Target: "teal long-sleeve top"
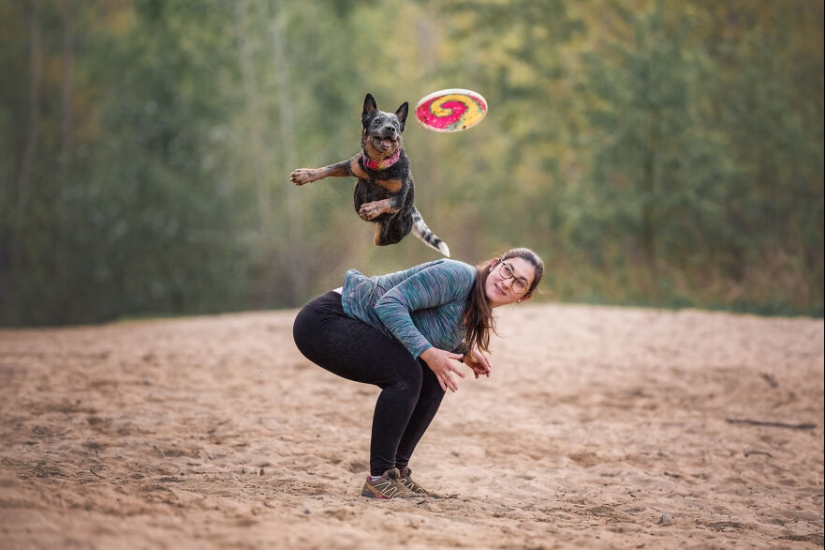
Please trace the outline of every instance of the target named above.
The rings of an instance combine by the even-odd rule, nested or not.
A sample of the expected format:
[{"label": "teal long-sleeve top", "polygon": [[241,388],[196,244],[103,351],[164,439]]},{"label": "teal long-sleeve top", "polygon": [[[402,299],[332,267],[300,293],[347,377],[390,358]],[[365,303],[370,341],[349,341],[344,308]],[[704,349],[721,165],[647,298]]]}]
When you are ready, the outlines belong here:
[{"label": "teal long-sleeve top", "polygon": [[342,290],[342,303],[344,311],[348,316],[358,319],[401,342],[416,359],[432,346],[456,353],[465,353],[463,319],[469,293],[473,287],[477,273],[476,268],[463,262],[446,259],[440,259],[405,270],[381,276],[368,277],[353,269],[346,273]]}]

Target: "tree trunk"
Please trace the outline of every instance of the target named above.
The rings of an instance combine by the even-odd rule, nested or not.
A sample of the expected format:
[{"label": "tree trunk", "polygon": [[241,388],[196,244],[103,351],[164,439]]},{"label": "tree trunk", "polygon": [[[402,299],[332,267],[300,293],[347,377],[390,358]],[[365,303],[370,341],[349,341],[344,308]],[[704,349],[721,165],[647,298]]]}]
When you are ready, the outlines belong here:
[{"label": "tree trunk", "polygon": [[74,7],[69,1],[64,8],[63,17],[64,29],[62,74],[61,129],[61,166],[64,172],[68,164],[72,141],[72,106],[73,96],[72,77],[74,62],[74,30],[73,11]]},{"label": "tree trunk", "polygon": [[654,298],[658,296],[658,280],[656,241],[656,225],[655,221],[656,209],[655,199],[656,185],[656,165],[658,149],[661,142],[662,128],[662,115],[658,112],[654,112],[651,117],[650,139],[644,154],[642,182],[641,181],[643,202],[642,207],[641,233],[642,247],[647,265],[649,277],[649,287]]},{"label": "tree trunk", "polygon": [[38,136],[43,88],[43,67],[42,30],[40,24],[40,9],[39,0],[30,0],[30,61],[31,65],[29,107],[29,119],[26,140],[17,180],[17,200],[11,246],[11,258],[12,268],[19,273],[21,266],[23,254],[23,236],[32,168],[37,150]]},{"label": "tree trunk", "polygon": [[[72,2],[65,2],[63,13],[63,42],[62,65],[61,106],[61,144],[59,161],[58,188],[56,196],[56,222],[57,226],[56,239],[56,283],[59,288],[68,288],[70,284],[68,277],[69,247],[69,219],[67,202],[70,183],[70,164],[72,141],[72,119],[73,85],[72,78],[74,62],[74,6]],[[71,315],[72,292],[61,292],[62,297],[57,314],[60,322],[66,321]]]},{"label": "tree trunk", "polygon": [[[286,174],[295,167],[294,128],[294,106],[289,87],[290,64],[286,52],[286,15],[283,4],[278,1],[272,24],[272,42],[274,67],[279,111],[282,158]],[[307,288],[307,263],[305,259],[305,238],[301,196],[299,190],[291,187],[286,194],[286,200],[283,205],[287,226],[288,243],[286,248],[288,261],[285,263],[290,267],[291,305],[296,305],[303,298]],[[282,180],[287,181],[286,175]]]},{"label": "tree trunk", "polygon": [[267,175],[263,131],[264,117],[261,107],[260,95],[252,48],[251,35],[248,24],[248,1],[239,1],[236,5],[236,24],[239,43],[240,65],[248,119],[250,125],[249,146],[251,153],[258,203],[259,227],[259,236],[262,243],[266,243],[271,231],[271,197]]}]

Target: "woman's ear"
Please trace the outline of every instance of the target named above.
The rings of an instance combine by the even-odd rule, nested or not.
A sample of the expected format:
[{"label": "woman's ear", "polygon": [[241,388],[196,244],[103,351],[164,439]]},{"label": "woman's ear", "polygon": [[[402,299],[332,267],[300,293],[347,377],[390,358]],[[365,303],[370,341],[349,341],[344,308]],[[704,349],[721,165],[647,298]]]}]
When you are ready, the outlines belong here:
[{"label": "woman's ear", "polygon": [[496,258],[498,257],[492,259],[491,258],[489,271],[492,272],[493,269],[497,264],[501,262],[500,258]]},{"label": "woman's ear", "polygon": [[518,300],[519,303],[522,303],[532,298],[533,294],[534,293],[530,292],[526,294],[523,297]]}]

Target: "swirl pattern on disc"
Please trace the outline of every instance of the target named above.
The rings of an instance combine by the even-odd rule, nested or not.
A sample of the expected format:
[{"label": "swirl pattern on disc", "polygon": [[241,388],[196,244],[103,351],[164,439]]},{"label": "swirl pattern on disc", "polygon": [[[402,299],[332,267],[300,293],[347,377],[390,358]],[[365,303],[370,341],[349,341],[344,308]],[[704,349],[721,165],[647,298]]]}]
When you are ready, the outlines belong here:
[{"label": "swirl pattern on disc", "polygon": [[465,89],[445,89],[427,95],[418,102],[415,111],[416,118],[425,128],[439,132],[456,132],[465,130],[479,123],[485,116],[487,112],[487,102],[479,93]]}]

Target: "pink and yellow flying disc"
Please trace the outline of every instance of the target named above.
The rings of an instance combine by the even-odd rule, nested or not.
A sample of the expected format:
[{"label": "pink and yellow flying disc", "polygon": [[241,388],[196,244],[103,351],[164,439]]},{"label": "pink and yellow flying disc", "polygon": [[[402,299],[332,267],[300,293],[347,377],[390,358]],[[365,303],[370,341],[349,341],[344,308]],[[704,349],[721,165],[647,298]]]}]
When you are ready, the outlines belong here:
[{"label": "pink and yellow flying disc", "polygon": [[456,132],[465,130],[479,123],[485,117],[488,108],[486,100],[478,93],[465,89],[446,89],[429,94],[421,99],[418,103],[415,110],[416,119],[426,128],[438,132]]}]

